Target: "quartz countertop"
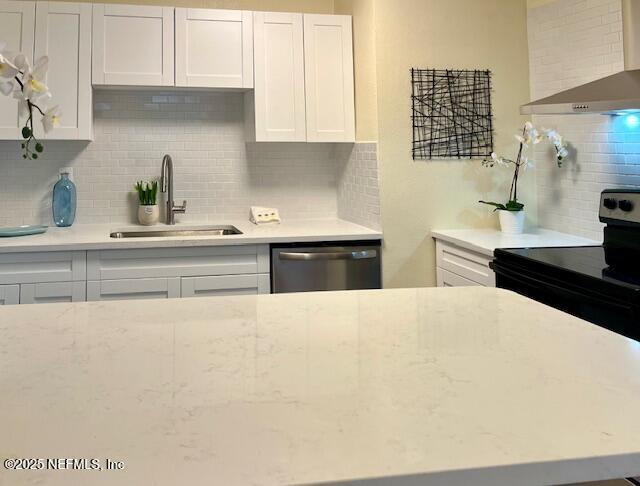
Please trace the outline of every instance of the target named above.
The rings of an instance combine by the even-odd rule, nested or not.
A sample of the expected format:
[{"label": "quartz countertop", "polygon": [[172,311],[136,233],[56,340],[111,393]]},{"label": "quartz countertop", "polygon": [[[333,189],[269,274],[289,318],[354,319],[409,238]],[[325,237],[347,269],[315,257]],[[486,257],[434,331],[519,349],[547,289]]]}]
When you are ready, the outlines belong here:
[{"label": "quartz countertop", "polygon": [[0,468],[0,484],[159,486],[318,484],[357,480],[373,485],[471,485],[478,486],[562,484],[640,474],[640,344],[508,291],[488,288],[447,288],[312,293],[164,300],[6,306],[0,309],[0,458],[98,458],[124,462],[124,469],[104,471],[50,470],[16,471]]},{"label": "quartz countertop", "polygon": [[434,238],[449,242],[461,247],[487,255],[492,256],[496,248],[518,248],[551,247],[594,246],[600,246],[603,242],[541,228],[533,228],[520,235],[509,235],[494,229],[468,229],[434,230],[431,233]]},{"label": "quartz countertop", "polygon": [[172,226],[161,224],[149,227],[113,224],[78,224],[68,228],[51,227],[45,234],[8,238],[0,238],[0,253],[38,251],[84,250],[174,247],[231,245],[329,241],[366,240],[382,239],[382,233],[344,220],[336,219],[319,219],[315,220],[289,220],[281,223],[257,226],[247,221],[221,221],[215,225],[235,225],[243,233],[239,235],[211,236],[194,236],[110,239],[110,233],[116,231],[136,231],[174,229],[187,229],[214,225],[209,223],[196,225],[191,223],[179,224]]}]

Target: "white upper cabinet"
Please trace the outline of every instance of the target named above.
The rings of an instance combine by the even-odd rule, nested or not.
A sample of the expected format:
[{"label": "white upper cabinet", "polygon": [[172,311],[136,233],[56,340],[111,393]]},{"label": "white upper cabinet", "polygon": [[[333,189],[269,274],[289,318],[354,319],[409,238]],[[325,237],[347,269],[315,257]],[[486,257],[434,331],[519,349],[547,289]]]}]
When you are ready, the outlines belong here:
[{"label": "white upper cabinet", "polygon": [[59,105],[62,113],[61,124],[46,136],[39,121],[34,126],[38,138],[91,140],[92,134],[92,98],[91,75],[91,34],[92,8],[90,4],[84,4],[49,2],[37,2],[36,14],[35,59],[46,54],[50,59],[46,82],[52,94],[49,106]]},{"label": "white upper cabinet", "polygon": [[[0,0],[0,41],[5,42],[7,51],[14,53],[24,53],[30,60],[33,56],[34,48],[35,2],[25,1],[12,1]],[[19,118],[18,103],[10,96],[6,97],[0,94],[0,139],[11,140],[21,139],[20,131],[22,124]]]},{"label": "white upper cabinet", "polygon": [[252,12],[235,10],[215,10],[175,8],[176,86],[192,87],[231,88],[253,88],[253,21]]},{"label": "white upper cabinet", "polygon": [[174,86],[174,8],[109,4],[94,4],[93,9],[93,63],[92,80],[94,85],[163,86]]},{"label": "white upper cabinet", "polygon": [[293,13],[276,13],[254,12],[254,19],[255,121],[249,119],[248,123],[255,123],[255,141],[306,142],[305,109],[303,15]]},{"label": "white upper cabinet", "polygon": [[354,82],[352,39],[352,25],[350,16],[305,14],[304,19],[305,81],[306,97],[306,120],[307,142],[355,142]]}]

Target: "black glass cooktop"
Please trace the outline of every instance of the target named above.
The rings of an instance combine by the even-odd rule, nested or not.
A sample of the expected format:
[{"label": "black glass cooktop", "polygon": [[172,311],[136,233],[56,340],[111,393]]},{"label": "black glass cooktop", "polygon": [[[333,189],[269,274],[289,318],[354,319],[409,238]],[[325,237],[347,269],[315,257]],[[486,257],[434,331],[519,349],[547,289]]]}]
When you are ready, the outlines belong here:
[{"label": "black glass cooktop", "polygon": [[601,245],[592,247],[569,247],[506,249],[496,250],[496,257],[515,257],[522,262],[530,265],[543,266],[553,271],[560,271],[584,277],[588,277],[612,284],[618,285],[628,289],[640,291],[640,270],[634,270],[630,264],[624,268],[612,268],[605,262],[605,250]]}]

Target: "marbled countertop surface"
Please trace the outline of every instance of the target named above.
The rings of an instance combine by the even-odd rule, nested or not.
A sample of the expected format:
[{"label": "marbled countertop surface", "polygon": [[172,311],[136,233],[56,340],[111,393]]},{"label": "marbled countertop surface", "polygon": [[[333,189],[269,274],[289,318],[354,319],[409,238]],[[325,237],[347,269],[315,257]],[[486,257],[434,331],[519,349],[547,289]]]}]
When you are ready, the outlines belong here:
[{"label": "marbled countertop surface", "polygon": [[557,484],[640,474],[640,344],[507,291],[485,288],[456,288],[337,292],[191,299],[12,306],[0,308],[0,458],[94,458],[124,461],[124,471],[11,471],[0,467],[0,485],[127,485],[164,486],[305,484],[363,479],[368,484],[431,485],[524,485]]},{"label": "marbled countertop surface", "polygon": [[319,219],[315,220],[291,220],[280,223],[257,226],[247,221],[220,221],[219,225],[233,225],[242,231],[242,235],[210,236],[193,236],[115,239],[110,237],[110,232],[121,231],[134,231],[182,229],[216,226],[212,224],[203,224],[199,225],[188,223],[169,226],[160,223],[152,227],[111,224],[80,224],[67,228],[50,227],[45,234],[8,238],[0,238],[0,253],[34,251],[87,250],[109,249],[205,246],[330,241],[363,240],[382,239],[382,233],[344,220],[336,219]]},{"label": "marbled countertop surface", "polygon": [[464,248],[484,254],[492,257],[496,248],[519,248],[552,247],[593,246],[601,245],[603,241],[598,241],[542,228],[529,228],[523,234],[515,235],[509,235],[494,229],[468,229],[434,230],[431,233],[434,238],[449,242]]}]

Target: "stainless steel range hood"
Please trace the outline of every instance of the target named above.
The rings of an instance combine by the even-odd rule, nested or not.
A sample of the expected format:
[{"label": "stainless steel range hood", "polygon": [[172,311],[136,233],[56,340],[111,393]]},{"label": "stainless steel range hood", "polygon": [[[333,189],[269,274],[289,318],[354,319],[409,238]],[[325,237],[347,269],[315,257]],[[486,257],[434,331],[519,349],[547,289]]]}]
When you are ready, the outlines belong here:
[{"label": "stainless steel range hood", "polygon": [[578,114],[582,113],[601,114],[612,114],[626,112],[640,111],[640,0],[623,0],[624,48],[625,71],[591,82],[521,106],[520,112],[525,115],[536,114]]}]

